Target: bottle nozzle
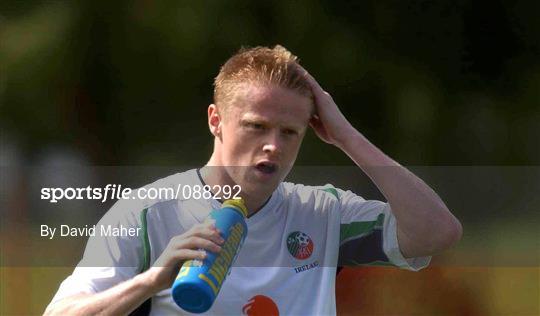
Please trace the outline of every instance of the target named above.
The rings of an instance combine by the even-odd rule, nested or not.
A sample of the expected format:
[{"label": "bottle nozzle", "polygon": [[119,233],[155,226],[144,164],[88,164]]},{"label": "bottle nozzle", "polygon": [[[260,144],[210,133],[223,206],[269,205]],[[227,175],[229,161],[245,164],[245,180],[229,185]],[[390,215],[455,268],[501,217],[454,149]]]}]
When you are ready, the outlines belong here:
[{"label": "bottle nozzle", "polygon": [[245,203],[243,199],[241,198],[237,198],[239,199],[230,199],[223,202],[223,206],[227,206],[232,207],[240,211],[244,216],[245,217],[247,217],[248,213],[248,211],[245,205]]}]

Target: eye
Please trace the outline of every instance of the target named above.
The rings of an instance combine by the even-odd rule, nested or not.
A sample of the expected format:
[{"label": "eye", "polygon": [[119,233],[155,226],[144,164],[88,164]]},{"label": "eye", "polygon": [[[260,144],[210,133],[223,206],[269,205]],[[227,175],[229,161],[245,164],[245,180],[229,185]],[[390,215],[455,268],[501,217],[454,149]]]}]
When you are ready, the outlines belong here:
[{"label": "eye", "polygon": [[250,129],[257,130],[264,130],[265,126],[263,124],[259,123],[248,122],[244,125]]},{"label": "eye", "polygon": [[295,130],[291,129],[285,129],[281,132],[283,132],[283,134],[288,135],[296,135],[299,133]]}]

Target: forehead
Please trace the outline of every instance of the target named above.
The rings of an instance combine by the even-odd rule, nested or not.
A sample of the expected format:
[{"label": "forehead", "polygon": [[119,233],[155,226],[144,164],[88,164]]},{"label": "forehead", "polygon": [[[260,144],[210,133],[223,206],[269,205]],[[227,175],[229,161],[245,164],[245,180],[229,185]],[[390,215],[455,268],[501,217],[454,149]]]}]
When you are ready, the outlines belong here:
[{"label": "forehead", "polygon": [[252,118],[283,121],[289,123],[294,123],[298,125],[307,125],[312,114],[314,105],[311,99],[293,90],[275,85],[267,84],[243,84],[238,86],[231,104],[230,112],[236,117],[241,118]]}]

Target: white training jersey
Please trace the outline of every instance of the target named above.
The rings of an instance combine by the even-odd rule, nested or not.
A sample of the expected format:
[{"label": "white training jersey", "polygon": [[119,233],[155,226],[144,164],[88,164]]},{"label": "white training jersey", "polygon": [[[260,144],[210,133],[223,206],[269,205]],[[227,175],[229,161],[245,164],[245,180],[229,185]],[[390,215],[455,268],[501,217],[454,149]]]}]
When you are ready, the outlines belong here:
[{"label": "white training jersey", "polygon": [[[390,265],[416,271],[428,265],[430,257],[405,259],[400,252],[397,240],[396,221],[388,204],[380,201],[365,200],[351,192],[338,189],[329,185],[318,187],[282,182],[277,188],[262,209],[247,219],[248,233],[243,246],[213,305],[204,315],[336,315],[335,290],[336,267],[356,265]],[[63,281],[52,302],[80,292],[93,293],[102,291],[131,278],[153,264],[165,248],[172,237],[183,233],[206,218],[210,211],[222,207],[218,200],[171,199],[167,200],[120,200],[110,209],[97,226],[104,225],[127,228],[140,228],[139,236],[105,237],[90,237],[83,258],[70,276]],[[167,289],[152,297],[150,315],[192,315],[178,307],[172,299],[171,290]],[[197,170],[191,170],[161,179],[145,187],[175,188],[179,185],[204,185]]]}]

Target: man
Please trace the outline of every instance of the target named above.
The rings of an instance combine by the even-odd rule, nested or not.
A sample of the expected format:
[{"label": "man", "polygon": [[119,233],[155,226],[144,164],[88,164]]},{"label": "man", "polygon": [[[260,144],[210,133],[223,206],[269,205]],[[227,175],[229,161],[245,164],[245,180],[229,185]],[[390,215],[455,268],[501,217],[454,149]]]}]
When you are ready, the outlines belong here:
[{"label": "man", "polygon": [[[260,47],[240,51],[225,63],[215,81],[214,102],[208,108],[208,125],[214,139],[214,152],[205,167],[174,175],[156,182],[149,187],[175,187],[179,185],[208,185],[214,190],[219,187],[239,185],[249,211],[247,239],[209,314],[323,315],[335,314],[334,282],[338,258],[343,265],[368,264],[393,265],[415,271],[426,266],[430,256],[455,244],[461,238],[461,225],[433,190],[413,174],[380,151],[348,122],[331,98],[284,47],[277,46],[272,49]],[[209,199],[180,198],[145,201],[120,200],[100,222],[144,229],[143,237],[90,238],[82,261],[69,278],[64,281],[45,313],[51,314],[82,313],[128,314],[151,298],[151,314],[185,313],[172,301],[170,287],[181,263],[189,259],[205,259],[206,251],[219,252],[223,241],[219,232],[210,224],[201,224],[208,213],[221,205],[219,200]],[[312,187],[282,182],[292,168],[308,126],[324,141],[341,149],[370,177],[387,199],[388,203],[365,200],[351,192],[328,186]],[[93,269],[97,255],[106,265]]]}]

